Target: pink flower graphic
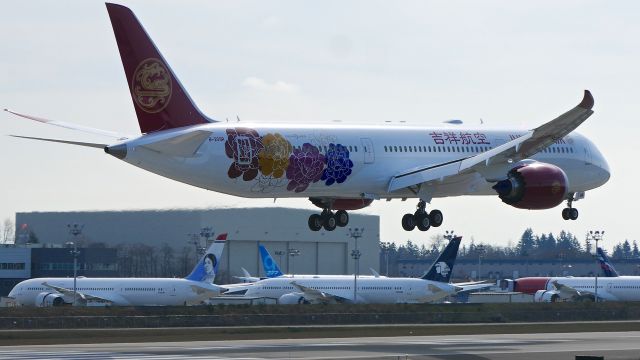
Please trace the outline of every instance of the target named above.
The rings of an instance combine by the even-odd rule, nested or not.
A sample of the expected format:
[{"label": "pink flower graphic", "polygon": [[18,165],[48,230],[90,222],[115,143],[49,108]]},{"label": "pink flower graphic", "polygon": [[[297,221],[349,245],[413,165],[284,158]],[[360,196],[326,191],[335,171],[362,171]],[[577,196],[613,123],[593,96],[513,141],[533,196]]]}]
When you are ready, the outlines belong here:
[{"label": "pink flower graphic", "polygon": [[290,191],[300,192],[304,191],[310,183],[320,181],[324,167],[324,156],[319,152],[318,148],[308,143],[304,143],[301,149],[294,149],[292,154],[289,159],[289,165],[286,171],[286,176],[290,181],[286,189]]}]

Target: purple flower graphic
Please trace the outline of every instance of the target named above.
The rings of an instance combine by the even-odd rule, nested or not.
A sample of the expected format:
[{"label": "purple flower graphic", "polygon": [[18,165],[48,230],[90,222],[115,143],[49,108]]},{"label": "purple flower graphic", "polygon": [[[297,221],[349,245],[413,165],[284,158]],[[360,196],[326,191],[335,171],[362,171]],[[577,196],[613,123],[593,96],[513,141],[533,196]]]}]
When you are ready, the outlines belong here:
[{"label": "purple flower graphic", "polygon": [[286,171],[286,176],[290,181],[287,186],[287,190],[291,191],[300,192],[304,191],[310,183],[319,181],[321,177],[325,159],[323,155],[319,152],[318,148],[308,143],[304,143],[301,149],[294,149],[292,154],[289,159],[289,165]]},{"label": "purple flower graphic", "polygon": [[324,180],[326,185],[329,186],[335,183],[343,183],[352,172],[353,163],[349,158],[349,152],[347,148],[340,144],[330,144],[325,159],[327,166],[322,175],[321,180]]},{"label": "purple flower graphic", "polygon": [[263,149],[262,141],[256,130],[247,128],[226,129],[228,138],[225,144],[225,152],[228,157],[235,161],[230,165],[228,172],[228,176],[233,179],[242,175],[243,181],[249,181],[254,179],[258,175],[259,165],[258,153]]}]

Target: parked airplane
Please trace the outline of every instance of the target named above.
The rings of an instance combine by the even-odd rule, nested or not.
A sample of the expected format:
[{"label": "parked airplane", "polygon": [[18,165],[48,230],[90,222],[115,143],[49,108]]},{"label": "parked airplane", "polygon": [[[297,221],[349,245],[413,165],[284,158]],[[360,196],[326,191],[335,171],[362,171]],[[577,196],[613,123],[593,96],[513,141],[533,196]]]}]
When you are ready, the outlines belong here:
[{"label": "parked airplane", "polygon": [[616,277],[620,276],[613,265],[608,258],[602,248],[598,247],[597,250],[597,258],[601,268],[603,271],[606,277]]},{"label": "parked airplane", "polygon": [[[378,277],[354,278],[354,276],[328,276],[320,275],[300,277],[284,276],[264,279],[243,288],[237,287],[228,290],[228,295],[240,291],[247,297],[265,297],[278,299],[279,304],[314,303],[412,303],[436,301],[463,289],[449,282],[456,257],[462,237],[454,237],[426,274],[421,278],[394,278]],[[354,295],[354,283],[358,284]]]},{"label": "parked airplane", "polygon": [[309,228],[315,232],[323,228],[328,231],[349,223],[348,211],[368,207],[373,200],[418,198],[417,210],[402,216],[401,226],[409,232],[417,227],[421,232],[442,225],[444,215],[438,209],[426,210],[433,198],[468,195],[497,195],[505,204],[521,209],[549,209],[567,201],[561,216],[566,220],[579,218],[573,202],[584,197],[584,192],[602,186],[611,177],[608,164],[598,149],[589,139],[573,131],[593,113],[594,98],[588,90],[577,106],[551,121],[527,131],[512,129],[491,130],[460,125],[440,127],[382,125],[294,124],[245,123],[232,125],[209,118],[198,109],[130,9],[116,4],[106,4],[120,53],[142,135],[131,136],[10,112],[19,116],[44,123],[114,137],[116,143],[103,144],[18,136],[25,138],[99,148],[119,159],[162,176],[209,190],[249,198],[305,197],[323,211],[308,218]]},{"label": "parked airplane", "polygon": [[[250,283],[269,278],[279,277],[300,278],[317,278],[319,275],[312,274],[308,275],[304,274],[284,274],[276,262],[265,247],[261,243],[259,246],[259,251],[263,267],[266,277],[253,277],[245,268],[241,268],[244,276],[235,276],[239,279],[246,283]],[[358,275],[359,278],[376,277],[386,277],[381,275],[373,269],[371,267],[370,270],[373,275]],[[354,275],[321,275],[323,278],[344,278],[346,277],[352,279]]]},{"label": "parked airplane", "polygon": [[[78,277],[75,292],[76,305],[129,306],[163,306],[196,305],[207,299],[220,295],[224,290],[213,283],[224,246],[226,240],[219,238],[212,243],[207,252],[198,262],[190,274],[185,278],[94,278]],[[18,305],[43,307],[73,304],[74,294],[74,278],[35,278],[20,282],[11,291],[8,296],[16,301]]]},{"label": "parked airplane", "polygon": [[[505,289],[534,295],[534,301],[544,302],[567,301],[593,301],[596,297],[596,277],[572,277],[529,277],[506,281]],[[628,301],[636,301],[640,299],[640,276],[620,276],[603,251],[599,246],[596,250],[598,261],[605,275],[597,280],[598,286],[597,297],[602,300],[615,301],[621,300]]]}]

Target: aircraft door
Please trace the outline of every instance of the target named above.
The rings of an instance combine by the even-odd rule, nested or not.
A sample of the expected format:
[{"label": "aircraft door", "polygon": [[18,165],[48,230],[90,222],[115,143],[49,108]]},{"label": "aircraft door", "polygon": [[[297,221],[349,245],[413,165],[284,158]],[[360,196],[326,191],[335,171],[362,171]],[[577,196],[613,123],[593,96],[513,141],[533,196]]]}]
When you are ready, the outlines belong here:
[{"label": "aircraft door", "polygon": [[364,154],[364,163],[366,164],[370,164],[374,162],[375,158],[373,144],[371,139],[369,138],[361,138],[361,143],[363,148]]}]

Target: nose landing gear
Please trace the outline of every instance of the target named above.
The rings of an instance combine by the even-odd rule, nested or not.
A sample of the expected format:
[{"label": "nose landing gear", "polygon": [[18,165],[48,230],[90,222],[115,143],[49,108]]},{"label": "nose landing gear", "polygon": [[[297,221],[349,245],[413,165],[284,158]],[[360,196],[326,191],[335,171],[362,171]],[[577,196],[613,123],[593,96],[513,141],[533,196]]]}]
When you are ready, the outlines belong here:
[{"label": "nose landing gear", "polygon": [[402,218],[402,226],[404,230],[408,231],[412,231],[416,227],[421,231],[427,231],[431,226],[438,227],[442,224],[443,220],[443,215],[441,211],[434,209],[429,214],[426,210],[426,202],[421,200],[418,204],[417,209],[413,214],[409,213],[405,214]]}]

